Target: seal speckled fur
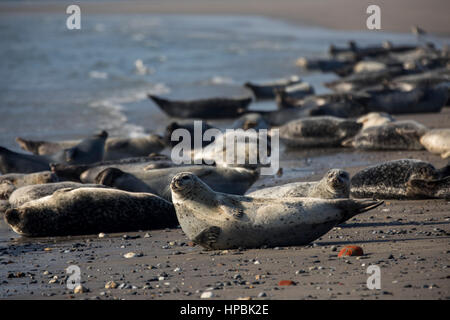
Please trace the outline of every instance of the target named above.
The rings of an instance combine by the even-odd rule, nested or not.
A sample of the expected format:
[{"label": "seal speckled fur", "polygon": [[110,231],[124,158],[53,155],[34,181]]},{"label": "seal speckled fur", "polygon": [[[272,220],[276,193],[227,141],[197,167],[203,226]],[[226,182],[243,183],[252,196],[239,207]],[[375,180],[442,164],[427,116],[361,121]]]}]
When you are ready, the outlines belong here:
[{"label": "seal speckled fur", "polygon": [[307,244],[323,235],[336,225],[358,214],[374,208],[383,202],[346,199],[289,198],[279,199],[266,199],[232,195],[215,192],[192,173],[180,173],[174,177],[171,183],[172,198],[180,224],[184,232],[191,240],[208,249],[227,249],[241,247],[248,248],[266,246],[272,247],[276,246],[303,245]]},{"label": "seal speckled fur", "polygon": [[5,214],[5,220],[16,233],[27,236],[56,236],[90,234],[95,234],[101,232],[119,232],[155,229],[173,227],[178,224],[172,204],[152,194],[134,193],[111,189],[93,188],[80,188],[74,190],[68,188],[58,190],[50,196],[28,202],[17,208],[7,210]]}]

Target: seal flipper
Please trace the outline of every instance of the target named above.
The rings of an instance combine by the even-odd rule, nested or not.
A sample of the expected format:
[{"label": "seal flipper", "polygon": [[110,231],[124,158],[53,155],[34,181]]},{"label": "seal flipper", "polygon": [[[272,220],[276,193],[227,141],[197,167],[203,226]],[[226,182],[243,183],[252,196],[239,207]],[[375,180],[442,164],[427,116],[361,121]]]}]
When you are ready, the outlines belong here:
[{"label": "seal flipper", "polygon": [[193,240],[193,242],[198,244],[208,249],[212,250],[215,243],[216,243],[219,236],[221,232],[220,228],[216,226],[211,226],[201,231]]},{"label": "seal flipper", "polygon": [[337,201],[339,206],[343,211],[342,215],[342,219],[337,223],[340,224],[348,220],[354,216],[368,211],[373,209],[379,206],[384,203],[384,201],[366,200],[341,199]]}]

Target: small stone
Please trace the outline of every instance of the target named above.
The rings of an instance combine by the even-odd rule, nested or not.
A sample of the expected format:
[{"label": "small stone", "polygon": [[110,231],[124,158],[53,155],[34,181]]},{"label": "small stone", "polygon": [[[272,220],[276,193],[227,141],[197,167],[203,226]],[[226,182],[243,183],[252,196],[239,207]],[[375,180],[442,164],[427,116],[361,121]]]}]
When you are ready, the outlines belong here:
[{"label": "small stone", "polygon": [[338,257],[347,256],[360,256],[364,255],[363,249],[361,247],[352,245],[350,245],[345,247],[339,252]]},{"label": "small stone", "polygon": [[260,292],[258,295],[259,298],[265,297],[268,295],[264,292]]},{"label": "small stone", "polygon": [[207,292],[203,292],[200,297],[202,299],[208,299],[214,297],[214,296],[213,292],[209,291],[205,291]]},{"label": "small stone", "polygon": [[140,253],[129,252],[129,253],[124,254],[124,258],[128,258],[126,259],[132,258],[139,257],[143,255]]},{"label": "small stone", "polygon": [[152,236],[148,233],[147,232],[144,236],[144,238],[149,238]]},{"label": "small stone", "polygon": [[288,286],[295,285],[295,282],[291,280],[283,280],[279,281],[278,285],[281,286]]},{"label": "small stone", "polygon": [[118,284],[116,282],[112,281],[108,281],[105,285],[105,289],[114,289],[118,287]]},{"label": "small stone", "polygon": [[89,290],[85,287],[81,285],[79,285],[75,287],[73,292],[75,293],[73,294],[79,294],[88,292]]},{"label": "small stone", "polygon": [[98,238],[103,238],[107,235],[104,233],[99,233],[98,236]]}]

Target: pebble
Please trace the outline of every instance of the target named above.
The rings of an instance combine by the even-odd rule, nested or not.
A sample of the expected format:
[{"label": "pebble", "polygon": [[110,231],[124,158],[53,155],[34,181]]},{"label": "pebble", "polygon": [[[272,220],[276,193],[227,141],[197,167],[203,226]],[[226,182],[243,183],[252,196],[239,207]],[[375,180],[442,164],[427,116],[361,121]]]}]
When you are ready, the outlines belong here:
[{"label": "pebble", "polygon": [[118,284],[116,282],[112,281],[108,281],[105,285],[105,289],[114,289],[118,287]]},{"label": "pebble", "polygon": [[207,292],[203,292],[200,297],[202,299],[208,299],[214,297],[214,296],[213,292],[209,291],[205,291]]},{"label": "pebble", "polygon": [[73,292],[76,294],[79,294],[88,292],[89,290],[85,287],[81,285],[79,285],[75,287]]}]

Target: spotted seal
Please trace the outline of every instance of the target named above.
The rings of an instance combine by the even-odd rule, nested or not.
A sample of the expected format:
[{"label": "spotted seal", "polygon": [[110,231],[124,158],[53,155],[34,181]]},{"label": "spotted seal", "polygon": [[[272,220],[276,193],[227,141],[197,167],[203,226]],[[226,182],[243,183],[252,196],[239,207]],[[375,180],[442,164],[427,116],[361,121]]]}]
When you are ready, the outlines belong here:
[{"label": "spotted seal", "polygon": [[420,138],[429,130],[424,125],[412,120],[400,121],[392,122],[379,126],[370,127],[362,131],[355,136],[342,142],[343,146],[369,150],[420,150],[424,149],[423,145],[420,142]]},{"label": "spotted seal", "polygon": [[450,129],[435,129],[431,130],[426,133],[420,138],[420,142],[429,152],[433,153],[440,154],[442,158],[450,158]]},{"label": "spotted seal", "polygon": [[334,147],[339,146],[341,142],[357,134],[363,125],[353,120],[341,119],[336,117],[326,116],[318,116],[316,117],[311,117],[294,120],[280,127],[280,140],[290,147]]},{"label": "spotted seal", "polygon": [[328,199],[343,198],[349,198],[350,188],[350,178],[348,172],[338,169],[330,169],[320,181],[310,182],[296,182],[262,189],[245,194],[250,197],[267,198],[303,197]]},{"label": "spotted seal", "polygon": [[131,193],[119,190],[96,188],[83,188],[73,189],[68,188],[58,190],[49,196],[28,202],[17,208],[8,209],[5,213],[5,220],[12,229],[18,234],[31,237],[38,236],[57,236],[91,234],[102,232],[119,232],[165,228],[178,226],[178,224],[173,205],[157,196],[145,193]]},{"label": "spotted seal", "polygon": [[448,166],[438,170],[431,164],[424,161],[413,159],[402,159],[398,160],[394,160],[368,167],[356,173],[351,179],[351,184],[350,193],[352,197],[359,198],[369,198],[373,197],[379,199],[410,199],[421,198],[421,196],[412,192],[408,186],[409,180],[416,180],[431,181],[445,178],[445,175],[448,174]]},{"label": "spotted seal", "polygon": [[49,170],[49,164],[51,160],[45,157],[33,155],[24,154],[15,152],[3,147],[0,147],[0,171],[2,174],[17,173],[30,173],[44,171]]},{"label": "spotted seal", "polygon": [[266,246],[272,247],[276,246],[305,245],[315,240],[327,232],[337,224],[358,214],[372,209],[378,206],[383,202],[346,199],[286,198],[282,199],[266,199],[232,195],[215,192],[192,173],[180,173],[174,177],[171,183],[172,197],[178,219],[185,234],[194,242],[208,249],[252,248]]},{"label": "spotted seal", "polygon": [[33,173],[29,174],[8,174],[0,176],[0,199],[8,199],[11,194],[18,188],[29,185],[44,184],[59,181],[59,178],[53,173],[49,171],[44,171],[42,172]]}]

